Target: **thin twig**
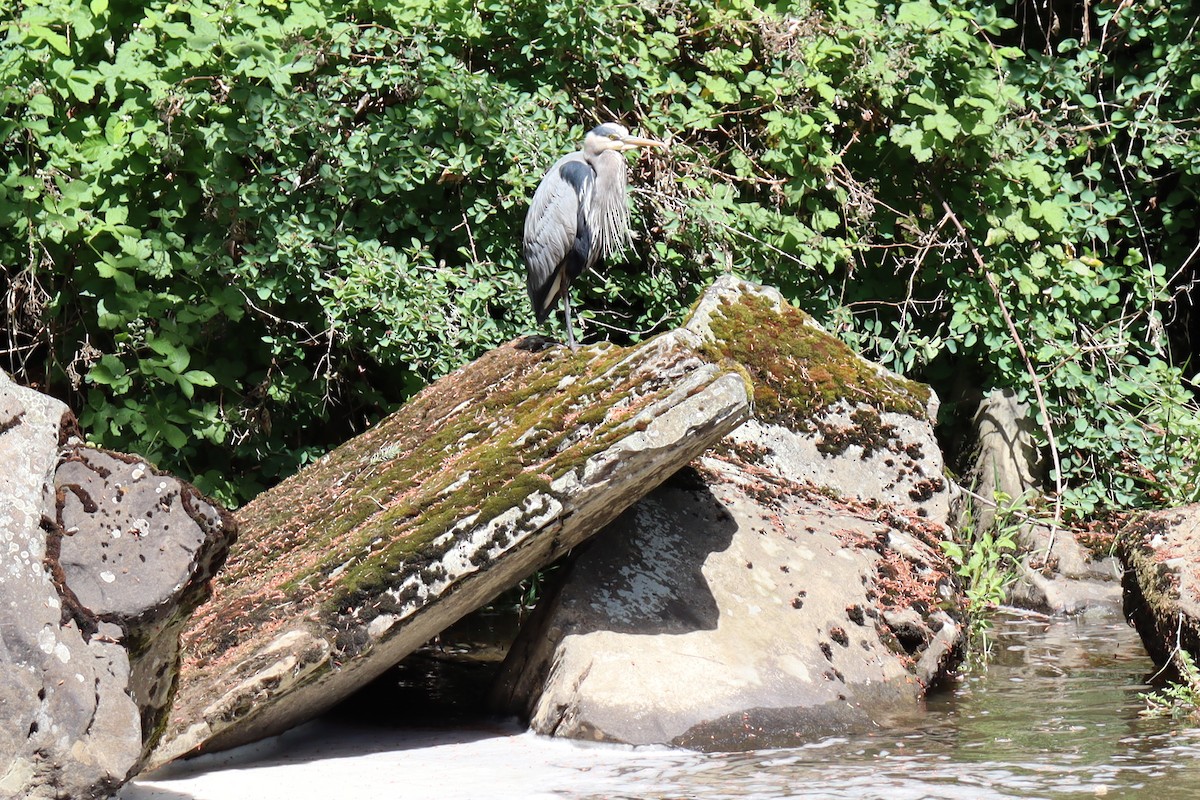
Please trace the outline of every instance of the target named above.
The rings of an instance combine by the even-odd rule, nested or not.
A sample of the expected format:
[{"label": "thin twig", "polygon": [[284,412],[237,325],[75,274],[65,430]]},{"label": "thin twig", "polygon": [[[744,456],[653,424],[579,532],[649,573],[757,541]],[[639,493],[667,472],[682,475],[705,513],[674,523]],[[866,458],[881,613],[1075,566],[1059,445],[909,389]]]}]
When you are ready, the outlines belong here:
[{"label": "thin twig", "polygon": [[312,334],[304,324],[278,316],[260,307],[253,302],[245,290],[238,288],[248,306],[254,311],[262,316],[280,324],[288,325],[302,332],[308,338],[299,342],[304,345],[310,345],[318,342],[321,336]]},{"label": "thin twig", "polygon": [[1175,282],[1189,267],[1200,251],[1200,239],[1198,239],[1196,247],[1191,252],[1183,261],[1180,266],[1167,282],[1166,285],[1168,286]]},{"label": "thin twig", "polygon": [[[811,267],[794,255],[772,244],[731,226],[714,217],[695,214],[701,221],[751,241],[807,269]],[[631,191],[636,194],[663,200],[675,205],[675,210],[682,215],[693,210],[681,200],[664,192],[649,190],[639,187],[632,187]]]},{"label": "thin twig", "polygon": [[[997,512],[1004,511],[1024,523],[1036,526],[1045,525],[1045,520],[1032,512],[1020,510],[1014,503],[1022,500],[1028,490],[1020,497],[1016,498],[1010,504],[1002,504],[994,498],[989,498],[958,483],[958,490]],[[1076,531],[1082,531],[1077,527],[1073,529],[1068,526],[1062,526],[1063,530]]]},{"label": "thin twig", "polygon": [[641,330],[628,329],[611,323],[606,322],[596,316],[589,317],[589,322],[593,323],[603,328],[623,333],[632,336],[642,337],[654,332],[658,327],[672,315],[665,314],[648,328]]},{"label": "thin twig", "polygon": [[[1175,646],[1158,671],[1151,675],[1147,682],[1152,682],[1160,677],[1167,669],[1173,665],[1182,649],[1181,639],[1181,635],[1183,619],[1183,615],[1181,611],[1177,618],[1177,627],[1175,639]],[[1176,666],[1177,671],[1180,668]]]},{"label": "thin twig", "polygon": [[1037,403],[1042,416],[1042,427],[1047,437],[1054,469],[1056,489],[1054,511],[1045,558],[1048,559],[1061,521],[1063,488],[1060,462],[1057,443],[1050,420],[1050,413],[1041,387],[1041,383],[1015,324],[1001,293],[995,278],[988,269],[986,263],[972,241],[969,234],[944,198],[941,198],[942,207],[963,238],[977,265],[992,291],[998,303],[999,308],[1032,382]]},{"label": "thin twig", "polygon": [[948,220],[948,213],[937,224],[932,231],[925,236],[925,240],[921,245],[915,258],[912,269],[907,282],[907,291],[905,300],[899,317],[903,324],[910,318],[909,309],[913,307],[914,288],[917,275],[926,257],[935,244],[937,235],[945,225]]}]

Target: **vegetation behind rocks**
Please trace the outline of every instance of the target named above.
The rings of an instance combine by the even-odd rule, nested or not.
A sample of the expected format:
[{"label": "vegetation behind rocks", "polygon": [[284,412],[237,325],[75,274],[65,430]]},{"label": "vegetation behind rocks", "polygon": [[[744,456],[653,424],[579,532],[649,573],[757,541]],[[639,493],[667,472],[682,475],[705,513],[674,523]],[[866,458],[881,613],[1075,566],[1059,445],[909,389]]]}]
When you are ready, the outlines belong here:
[{"label": "vegetation behind rocks", "polygon": [[675,324],[703,285],[725,271],[774,285],[864,354],[938,389],[948,421],[970,412],[971,389],[1011,385],[1037,410],[1062,497],[1074,512],[1187,500],[1194,491],[1196,415],[1188,379],[1191,275],[1197,259],[1200,88],[1195,15],[1170,2],[1025,4],[942,1],[698,2],[302,1],[21,0],[0,13],[0,266],[5,303],[1,367],[67,400],[98,444],[143,454],[230,503],[240,503],[375,420],[433,379],[532,327],[518,245],[525,207],[542,172],[592,125],[613,118],[674,144],[667,154],[642,155],[633,171],[636,241],[623,258],[577,285],[590,337],[635,341]]}]

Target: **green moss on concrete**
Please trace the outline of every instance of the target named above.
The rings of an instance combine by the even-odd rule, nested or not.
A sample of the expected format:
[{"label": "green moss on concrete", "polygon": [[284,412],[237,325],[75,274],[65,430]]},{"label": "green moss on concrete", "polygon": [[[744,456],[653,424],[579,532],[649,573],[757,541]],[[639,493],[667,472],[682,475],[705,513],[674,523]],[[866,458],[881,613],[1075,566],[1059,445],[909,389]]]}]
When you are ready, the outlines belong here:
[{"label": "green moss on concrete", "polygon": [[434,577],[430,570],[461,537],[442,537],[465,519],[472,530],[521,505],[535,492],[551,496],[551,482],[581,468],[589,458],[645,426],[637,413],[675,385],[635,371],[642,359],[630,358],[632,350],[600,345],[573,352],[558,348],[536,353],[509,347],[492,352],[466,370],[427,388],[410,403],[370,431],[334,451],[300,475],[255,500],[238,515],[245,537],[221,582],[228,586],[255,574],[271,585],[281,600],[254,606],[260,623],[278,612],[278,604],[295,604],[317,594],[327,615],[351,612],[386,589],[399,586],[412,575]]},{"label": "green moss on concrete", "polygon": [[928,387],[898,376],[882,373],[873,365],[858,357],[847,345],[815,326],[804,312],[789,305],[778,307],[769,297],[745,292],[732,302],[727,297],[711,316],[709,326],[715,339],[706,346],[706,354],[715,360],[728,360],[742,365],[754,388],[756,416],[767,421],[802,424],[839,401],[868,404],[878,410],[924,417],[930,396]]}]

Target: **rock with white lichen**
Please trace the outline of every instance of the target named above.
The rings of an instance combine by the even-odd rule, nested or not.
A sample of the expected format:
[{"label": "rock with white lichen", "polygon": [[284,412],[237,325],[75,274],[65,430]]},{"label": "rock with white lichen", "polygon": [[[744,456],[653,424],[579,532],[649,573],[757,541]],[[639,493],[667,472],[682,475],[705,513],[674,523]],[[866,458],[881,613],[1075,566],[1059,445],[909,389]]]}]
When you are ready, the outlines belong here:
[{"label": "rock with white lichen", "polygon": [[221,563],[234,534],[233,519],[186,483],[160,473],[141,459],[87,447],[75,436],[75,421],[64,404],[16,384],[0,372],[0,545],[6,553],[0,584],[0,662],[0,705],[6,717],[0,732],[0,797],[88,799],[106,797],[141,767],[165,719],[179,662],[179,632],[189,613],[206,597],[208,581]]},{"label": "rock with white lichen", "polygon": [[882,727],[920,711],[925,691],[956,666],[962,651],[962,595],[938,542],[947,536],[948,486],[931,426],[937,403],[929,390],[862,360],[771,290],[726,277],[701,299],[686,328],[713,358],[745,370],[755,388],[755,419],[737,429],[683,473],[639,502],[584,548],[550,590],[510,651],[492,695],[499,708],[523,715],[539,733],[586,739],[724,750],[788,745],[832,734]]},{"label": "rock with white lichen", "polygon": [[164,743],[154,757],[157,764],[185,754],[225,748],[279,733],[324,711],[389,668],[439,632],[579,544],[749,416],[749,389],[741,372],[717,364],[697,349],[696,337],[675,332],[628,349],[603,344],[572,351],[526,339],[495,350],[422,391],[395,414],[244,507],[237,515],[241,537],[216,585],[215,597],[186,634],[189,652]]}]

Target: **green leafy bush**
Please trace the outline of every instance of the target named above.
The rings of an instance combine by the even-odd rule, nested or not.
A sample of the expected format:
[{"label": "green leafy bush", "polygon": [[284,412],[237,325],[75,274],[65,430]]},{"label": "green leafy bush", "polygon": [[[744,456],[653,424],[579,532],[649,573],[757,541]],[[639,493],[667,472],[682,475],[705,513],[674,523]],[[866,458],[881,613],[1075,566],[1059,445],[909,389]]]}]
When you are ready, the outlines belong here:
[{"label": "green leafy bush", "polygon": [[643,155],[634,168],[636,247],[577,287],[591,336],[634,340],[670,326],[708,280],[727,269],[777,286],[865,352],[957,398],[960,384],[1041,388],[1058,447],[1064,488],[1073,507],[1159,502],[1193,470],[1195,452],[1173,433],[1198,423],[1165,331],[1174,297],[1196,256],[1197,87],[1194,20],[1166,4],[1087,11],[1086,25],[1047,43],[991,7],[934,0],[784,2],[669,0],[616,4],[434,0],[154,2],[39,0],[0,11],[0,263],[6,283],[6,369],[69,400],[96,442],[143,453],[233,503],[246,498],[381,416],[426,382],[532,327],[518,247],[525,205],[544,169],[595,123],[613,118],[674,143],[668,154]]}]

